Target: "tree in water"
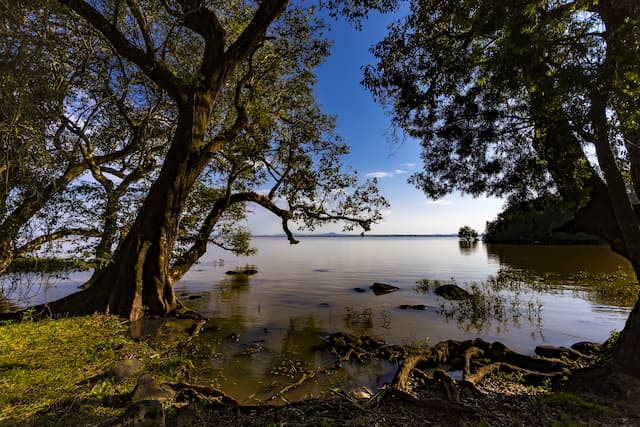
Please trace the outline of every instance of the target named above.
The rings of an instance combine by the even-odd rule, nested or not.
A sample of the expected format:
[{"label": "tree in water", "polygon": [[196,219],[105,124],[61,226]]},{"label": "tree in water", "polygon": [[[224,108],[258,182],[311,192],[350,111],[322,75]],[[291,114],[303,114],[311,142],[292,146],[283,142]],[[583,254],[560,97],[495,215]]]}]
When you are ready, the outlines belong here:
[{"label": "tree in water", "polygon": [[472,228],[468,226],[464,226],[459,229],[458,234],[459,238],[468,242],[474,242],[478,240],[478,235],[477,231]]},{"label": "tree in water", "polygon": [[[88,2],[76,0],[59,0],[71,12],[71,21],[83,22],[112,48],[101,60],[126,70],[136,70],[143,75],[146,83],[171,101],[171,106],[163,111],[171,125],[166,146],[154,154],[163,161],[153,178],[135,216],[127,224],[120,237],[110,242],[116,249],[109,261],[93,278],[90,288],[48,305],[47,311],[82,314],[100,310],[137,319],[146,313],[158,315],[179,314],[185,310],[176,297],[172,286],[204,252],[210,242],[241,253],[249,251],[246,231],[235,225],[245,215],[247,203],[257,204],[278,216],[291,243],[297,243],[288,225],[293,221],[309,229],[328,221],[346,221],[347,227],[359,226],[366,230],[378,219],[386,201],[378,195],[374,182],[359,184],[354,175],[343,170],[339,160],[348,150],[334,134],[334,119],[322,113],[312,97],[313,70],[328,52],[328,42],[320,36],[324,26],[313,17],[313,10],[289,6],[285,0],[268,0],[258,3],[232,2],[221,6],[199,1],[151,2]],[[151,101],[140,90],[127,92],[125,102],[143,112]],[[95,180],[104,187],[106,195],[115,188],[104,177],[104,169],[88,163]],[[118,177],[117,169],[109,168],[110,175]],[[110,77],[114,81],[125,72]]]},{"label": "tree in water", "polygon": [[[640,3],[630,0],[529,1],[427,0],[411,2],[409,15],[391,27],[388,36],[372,49],[379,63],[367,68],[364,83],[390,111],[396,125],[422,142],[424,170],[414,175],[410,181],[436,199],[456,189],[471,195],[487,194],[509,198],[513,202],[531,200],[549,193],[561,196],[564,204],[576,217],[563,228],[569,231],[581,231],[601,237],[630,261],[640,278],[640,228],[633,204],[640,192],[640,137]],[[638,302],[629,317],[608,366],[640,377],[640,306]]]}]

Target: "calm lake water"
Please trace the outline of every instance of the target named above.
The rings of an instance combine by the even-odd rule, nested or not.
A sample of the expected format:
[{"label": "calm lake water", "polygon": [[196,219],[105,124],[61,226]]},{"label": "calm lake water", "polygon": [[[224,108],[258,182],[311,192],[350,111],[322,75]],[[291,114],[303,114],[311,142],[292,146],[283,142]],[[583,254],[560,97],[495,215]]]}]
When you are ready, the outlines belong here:
[{"label": "calm lake water", "polygon": [[[622,330],[632,302],[609,301],[599,293],[597,280],[591,276],[633,271],[627,261],[603,246],[567,246],[463,245],[454,237],[306,237],[297,245],[290,245],[283,237],[260,237],[253,240],[258,255],[239,258],[214,247],[176,286],[176,292],[188,305],[212,319],[209,324],[215,326],[202,333],[202,351],[201,381],[215,383],[234,397],[246,402],[266,400],[289,382],[296,381],[304,373],[316,373],[334,362],[328,354],[317,350],[327,335],[339,331],[376,336],[389,342],[407,344],[480,337],[489,341],[499,340],[514,350],[531,354],[539,343],[565,347],[579,341],[604,341],[613,329]],[[422,279],[438,280],[449,283],[453,279],[459,286],[468,289],[476,282],[478,289],[488,288],[492,278],[515,274],[516,279],[499,281],[507,288],[494,289],[490,297],[503,299],[502,314],[499,319],[456,311],[456,303],[450,303],[430,291],[423,292],[416,288],[416,282]],[[365,385],[375,389],[393,376],[395,367],[379,362],[369,367],[350,365],[330,378],[319,375],[295,391],[301,396],[318,395],[329,386],[338,384],[344,388]],[[86,273],[78,273],[65,280],[51,279],[33,301],[52,300],[73,291],[86,277]],[[376,281],[400,287],[397,292],[376,296],[369,288]],[[255,275],[226,275],[227,271],[248,267],[259,270]],[[426,310],[402,310],[399,305],[426,305]],[[356,292],[355,288],[366,289],[364,293]]]}]

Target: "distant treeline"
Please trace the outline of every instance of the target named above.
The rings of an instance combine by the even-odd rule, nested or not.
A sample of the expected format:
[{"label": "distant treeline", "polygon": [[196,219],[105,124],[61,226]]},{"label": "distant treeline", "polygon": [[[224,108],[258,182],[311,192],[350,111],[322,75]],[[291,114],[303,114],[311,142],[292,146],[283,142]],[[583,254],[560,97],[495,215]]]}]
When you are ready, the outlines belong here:
[{"label": "distant treeline", "polygon": [[575,208],[563,201],[559,196],[547,195],[536,199],[508,204],[506,209],[497,216],[496,220],[487,222],[483,241],[490,243],[537,244],[605,244],[603,240],[596,236],[582,233],[568,233],[557,230],[573,219]]}]

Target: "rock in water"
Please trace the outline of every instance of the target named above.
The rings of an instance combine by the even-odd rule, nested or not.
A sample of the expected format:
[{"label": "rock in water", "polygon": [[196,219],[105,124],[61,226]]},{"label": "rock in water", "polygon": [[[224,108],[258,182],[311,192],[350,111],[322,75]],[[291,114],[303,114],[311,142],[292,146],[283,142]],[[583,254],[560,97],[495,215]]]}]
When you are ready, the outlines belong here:
[{"label": "rock in water", "polygon": [[376,282],[370,287],[373,291],[375,295],[382,295],[394,292],[400,289],[400,288],[395,286],[383,283]]},{"label": "rock in water", "polygon": [[470,293],[456,285],[450,284],[446,284],[448,285],[443,285],[435,289],[435,293],[440,296],[448,300],[463,300],[471,297]]},{"label": "rock in water", "polygon": [[426,306],[421,304],[415,305],[411,305],[403,304],[405,305],[400,305],[398,308],[405,310],[426,310],[427,307]]}]

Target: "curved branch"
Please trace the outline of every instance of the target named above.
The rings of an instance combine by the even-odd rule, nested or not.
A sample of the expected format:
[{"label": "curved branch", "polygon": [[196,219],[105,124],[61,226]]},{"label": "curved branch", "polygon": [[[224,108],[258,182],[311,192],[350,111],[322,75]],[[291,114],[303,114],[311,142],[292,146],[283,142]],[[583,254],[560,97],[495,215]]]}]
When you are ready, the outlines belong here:
[{"label": "curved branch", "polygon": [[285,9],[289,0],[263,0],[254,15],[252,20],[235,42],[229,47],[225,56],[229,60],[233,62],[238,62],[244,58],[262,41],[269,26]]},{"label": "curved branch", "polygon": [[323,211],[319,212],[313,211],[310,207],[306,206],[298,206],[295,208],[302,210],[306,216],[321,221],[344,221],[349,222],[356,223],[365,231],[370,231],[371,227],[372,219],[363,219],[354,217],[350,217],[345,215],[334,215]]},{"label": "curved branch", "polygon": [[43,244],[57,240],[66,237],[73,236],[96,237],[100,237],[101,233],[97,230],[90,230],[74,228],[64,228],[42,236],[40,236],[21,246],[16,251],[16,256],[23,256],[31,252],[40,248]]},{"label": "curved branch", "polygon": [[168,92],[172,98],[178,102],[182,101],[183,96],[187,91],[187,85],[172,73],[164,63],[156,61],[142,50],[133,44],[120,32],[116,26],[112,23],[96,9],[85,1],[81,0],[58,0],[58,2],[66,6],[83,18],[106,38],[120,56],[121,55],[137,65],[146,75],[160,87]]}]

